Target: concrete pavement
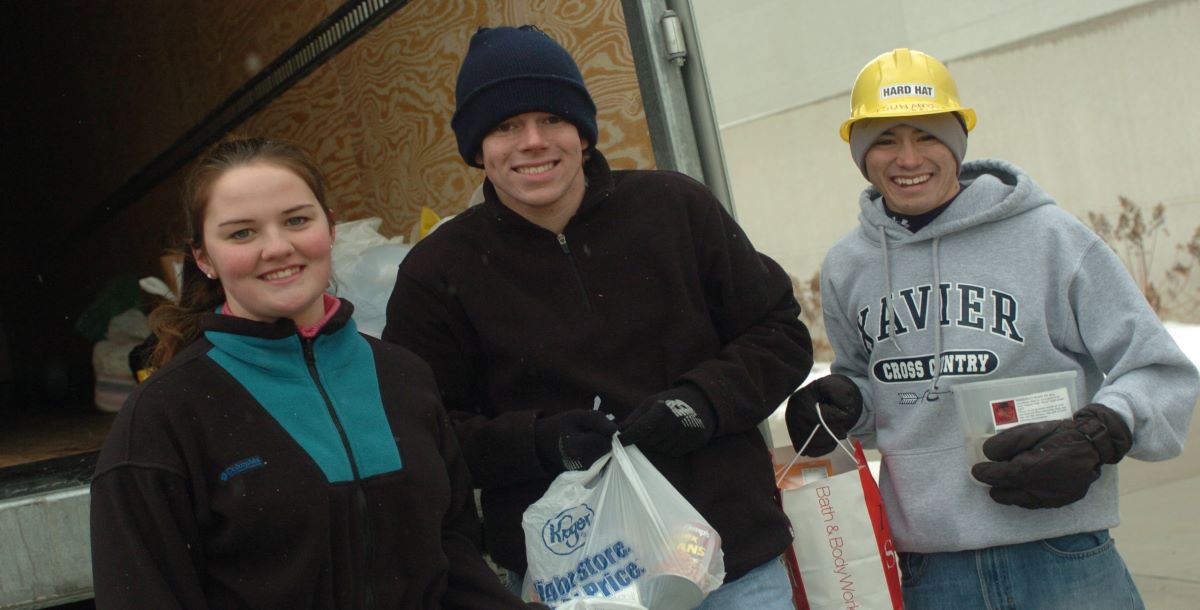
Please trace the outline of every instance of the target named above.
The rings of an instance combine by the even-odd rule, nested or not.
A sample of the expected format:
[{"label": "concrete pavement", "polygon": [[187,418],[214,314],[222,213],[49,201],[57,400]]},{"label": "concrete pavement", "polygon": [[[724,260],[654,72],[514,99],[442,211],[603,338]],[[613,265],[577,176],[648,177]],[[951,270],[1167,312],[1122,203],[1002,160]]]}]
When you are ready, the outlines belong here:
[{"label": "concrete pavement", "polygon": [[1121,524],[1112,533],[1149,610],[1194,610],[1200,607],[1200,517],[1200,440],[1200,427],[1194,419],[1183,455],[1171,460],[1153,463],[1127,459],[1120,464],[1119,476]]}]

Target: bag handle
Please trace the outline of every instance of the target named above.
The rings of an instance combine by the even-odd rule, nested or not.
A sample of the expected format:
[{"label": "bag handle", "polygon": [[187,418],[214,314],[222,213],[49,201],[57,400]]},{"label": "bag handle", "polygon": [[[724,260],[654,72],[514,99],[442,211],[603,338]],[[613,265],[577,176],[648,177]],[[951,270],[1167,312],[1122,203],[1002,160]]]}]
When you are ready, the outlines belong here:
[{"label": "bag handle", "polygon": [[787,473],[803,454],[803,451],[807,448],[818,431],[823,429],[826,432],[833,438],[837,447],[841,449],[857,464],[858,460],[854,453],[847,448],[843,440],[837,438],[823,418],[820,407],[820,403],[818,402],[813,404],[821,427],[814,427],[802,446],[797,450],[795,455],[776,477],[776,481],[777,487],[781,484]]},{"label": "bag handle", "polygon": [[[615,433],[612,439],[611,464],[615,465],[622,473],[640,502],[646,507],[649,519],[653,526],[654,532],[663,543],[670,547],[668,531],[657,511],[649,508],[654,506],[654,502],[644,485],[630,454],[631,449],[625,447],[619,439],[619,433]],[[636,446],[632,446],[632,450],[636,450]]]}]

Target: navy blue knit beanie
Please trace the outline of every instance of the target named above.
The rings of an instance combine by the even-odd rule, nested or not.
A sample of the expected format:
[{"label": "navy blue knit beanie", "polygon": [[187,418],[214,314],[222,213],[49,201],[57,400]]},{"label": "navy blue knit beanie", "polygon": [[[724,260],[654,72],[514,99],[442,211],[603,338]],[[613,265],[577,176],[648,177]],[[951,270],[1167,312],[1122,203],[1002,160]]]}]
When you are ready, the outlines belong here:
[{"label": "navy blue knit beanie", "polygon": [[534,26],[482,28],[472,36],[467,54],[459,72],[456,88],[456,109],[451,122],[462,158],[469,166],[482,167],[476,160],[483,139],[490,130],[505,119],[527,112],[548,112],[571,122],[590,146],[595,146],[597,137],[596,108],[575,62],[566,50]]}]

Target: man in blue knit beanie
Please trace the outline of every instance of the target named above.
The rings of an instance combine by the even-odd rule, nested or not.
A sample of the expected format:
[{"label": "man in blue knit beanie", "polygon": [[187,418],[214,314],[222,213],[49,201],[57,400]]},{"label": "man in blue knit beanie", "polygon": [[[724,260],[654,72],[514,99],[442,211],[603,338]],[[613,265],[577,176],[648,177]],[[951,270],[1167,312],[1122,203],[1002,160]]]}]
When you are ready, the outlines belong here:
[{"label": "man in blue knit beanie", "polygon": [[613,435],[638,446],[715,530],[724,552],[725,584],[708,596],[701,608],[772,610],[791,608],[790,584],[779,559],[790,543],[789,521],[776,504],[771,456],[756,426],[800,384],[811,367],[811,341],[785,271],[760,253],[705,186],[681,174],[663,171],[612,170],[598,148],[597,110],[574,60],[564,48],[534,26],[480,29],[472,38],[457,81],[453,127],[464,162],[485,170],[484,202],[465,210],[416,245],[400,266],[383,337],[416,352],[430,364],[482,500],[486,548],[518,589],[527,567],[521,515],[562,471],[586,468],[610,451]]},{"label": "man in blue knit beanie", "polygon": [[578,68],[568,52],[532,25],[519,28],[498,28],[482,29],[471,39],[470,48],[459,73],[456,89],[456,110],[452,120],[452,127],[456,134],[460,153],[469,166],[482,167],[479,148],[484,137],[491,129],[509,117],[527,112],[542,111],[554,114],[573,124],[586,141],[594,144],[597,138],[596,109]]}]

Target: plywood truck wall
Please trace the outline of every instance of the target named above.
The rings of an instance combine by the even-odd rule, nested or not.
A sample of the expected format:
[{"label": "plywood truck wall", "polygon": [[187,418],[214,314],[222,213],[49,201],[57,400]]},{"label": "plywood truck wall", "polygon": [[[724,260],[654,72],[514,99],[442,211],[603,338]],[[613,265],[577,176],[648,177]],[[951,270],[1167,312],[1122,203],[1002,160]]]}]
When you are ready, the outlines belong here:
[{"label": "plywood truck wall", "polygon": [[575,55],[597,104],[601,148],[616,168],[653,167],[654,162],[619,0],[598,0],[581,3],[501,2],[412,2],[249,121],[244,132],[282,135],[298,141],[317,153],[321,165],[331,176],[332,201],[343,218],[382,217],[384,234],[407,234],[424,205],[443,216],[461,211],[470,192],[482,181],[483,171],[467,167],[458,154],[450,122],[454,106],[454,80],[470,37],[479,25],[536,23]]}]

